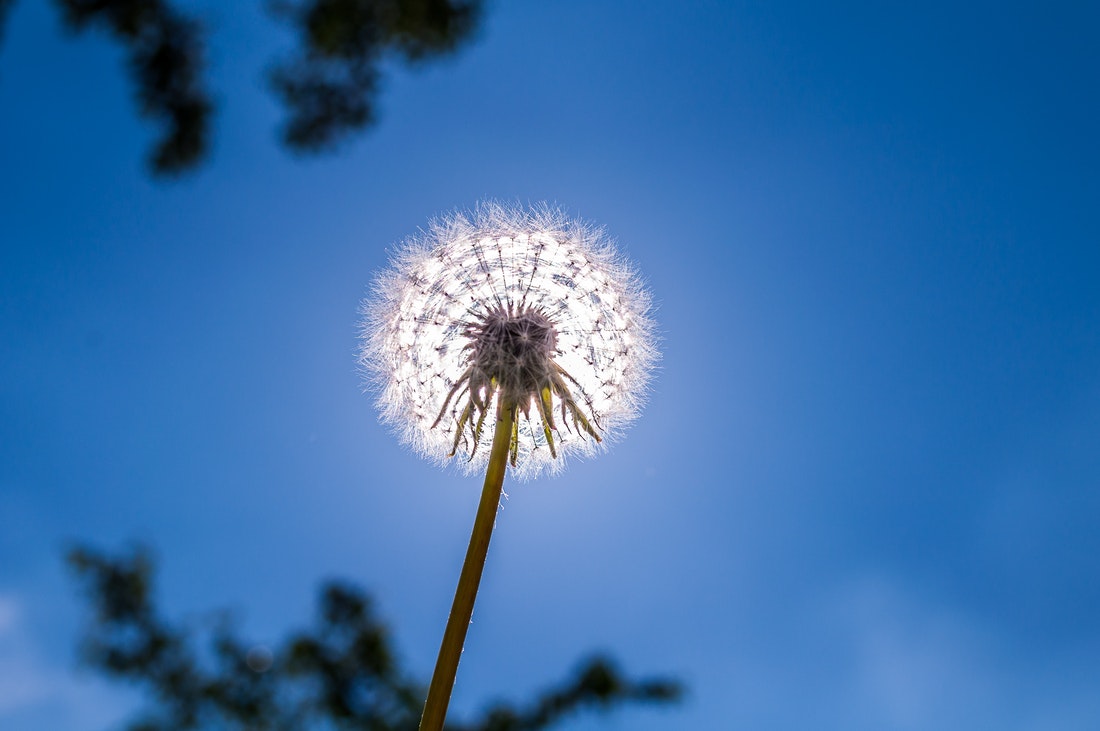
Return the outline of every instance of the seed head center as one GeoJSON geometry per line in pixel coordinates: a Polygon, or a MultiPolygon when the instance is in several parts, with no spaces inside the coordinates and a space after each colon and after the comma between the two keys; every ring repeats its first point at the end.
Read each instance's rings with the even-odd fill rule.
{"type": "Polygon", "coordinates": [[[552,367],[551,360],[556,350],[557,335],[553,324],[546,315],[535,309],[498,308],[488,312],[479,323],[470,327],[468,334],[470,341],[472,367],[498,382],[505,395],[518,400],[539,392],[548,382],[552,367]]]}

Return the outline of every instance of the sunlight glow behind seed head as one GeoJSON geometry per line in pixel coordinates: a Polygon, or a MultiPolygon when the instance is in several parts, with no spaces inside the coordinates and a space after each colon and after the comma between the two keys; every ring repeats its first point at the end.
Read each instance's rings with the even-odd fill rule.
{"type": "MultiPolygon", "coordinates": [[[[455,445],[459,464],[467,473],[483,468],[489,451],[464,434],[455,434],[461,423],[459,400],[446,401],[471,363],[471,331],[495,311],[529,311],[541,313],[552,323],[556,335],[552,358],[569,378],[563,378],[577,407],[587,415],[601,439],[616,438],[638,414],[657,355],[649,312],[650,300],[633,267],[623,259],[603,230],[570,218],[546,204],[529,209],[483,201],[471,212],[454,212],[433,222],[427,231],[402,243],[390,268],[376,279],[374,295],[364,302],[361,361],[376,392],[382,419],[393,427],[402,441],[430,459],[442,461],[455,445]]],[[[566,405],[555,392],[550,411],[563,416],[554,426],[553,439],[559,458],[553,458],[534,403],[520,403],[518,459],[513,471],[520,478],[560,469],[566,455],[591,455],[601,446],[597,440],[565,419],[566,405]]]]}

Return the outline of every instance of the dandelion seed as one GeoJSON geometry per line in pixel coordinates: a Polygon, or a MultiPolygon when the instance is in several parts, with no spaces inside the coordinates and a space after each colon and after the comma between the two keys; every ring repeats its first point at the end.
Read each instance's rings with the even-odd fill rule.
{"type": "Polygon", "coordinates": [[[430,458],[460,457],[468,471],[485,468],[486,476],[473,530],[421,720],[420,731],[441,731],[485,560],[507,466],[521,477],[559,468],[565,456],[590,454],[636,417],[656,355],[646,294],[632,268],[618,255],[602,231],[577,221],[546,205],[530,210],[483,202],[470,214],[454,213],[432,224],[427,232],[404,243],[391,268],[378,280],[375,297],[364,306],[362,361],[376,385],[383,419],[394,427],[402,440],[430,458]],[[486,422],[492,426],[491,446],[486,446],[486,422]]]}
{"type": "Polygon", "coordinates": [[[559,469],[565,457],[593,454],[607,438],[614,439],[637,414],[655,357],[648,296],[633,269],[617,253],[602,230],[568,218],[560,211],[544,205],[530,210],[484,202],[471,213],[455,213],[434,222],[427,231],[403,244],[390,269],[377,280],[375,297],[366,303],[361,358],[377,390],[383,419],[417,452],[437,460],[455,456],[468,473],[484,469],[490,453],[483,432],[488,413],[494,413],[502,398],[517,404],[509,460],[514,473],[524,478],[559,469]]]}

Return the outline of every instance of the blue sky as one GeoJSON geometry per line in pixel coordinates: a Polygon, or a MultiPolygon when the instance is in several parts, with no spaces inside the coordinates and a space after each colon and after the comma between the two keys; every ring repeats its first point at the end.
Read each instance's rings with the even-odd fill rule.
{"type": "Polygon", "coordinates": [[[645,275],[655,297],[664,358],[643,416],[610,452],[543,481],[509,483],[451,708],[466,713],[497,697],[528,697],[596,649],[613,653],[630,673],[674,673],[691,688],[682,707],[579,719],[566,729],[1094,729],[1100,726],[1100,232],[1100,64],[1095,45],[1100,15],[1092,3],[948,3],[492,2],[479,41],[447,64],[388,73],[377,127],[336,157],[299,161],[274,144],[279,112],[262,87],[262,70],[291,40],[263,16],[261,3],[188,2],[210,25],[212,77],[220,103],[214,156],[199,173],[174,184],[150,180],[140,165],[151,132],[135,118],[118,51],[98,37],[67,38],[48,3],[17,2],[0,48],[0,727],[26,731],[111,729],[134,707],[135,696],[75,669],[73,645],[83,616],[60,557],[72,540],[112,549],[145,540],[159,551],[162,604],[176,616],[232,605],[257,643],[308,622],[318,581],[340,575],[373,591],[409,669],[430,675],[481,484],[416,458],[380,425],[355,367],[357,306],[392,245],[439,213],[486,198],[552,202],[606,227],[645,275]]]}

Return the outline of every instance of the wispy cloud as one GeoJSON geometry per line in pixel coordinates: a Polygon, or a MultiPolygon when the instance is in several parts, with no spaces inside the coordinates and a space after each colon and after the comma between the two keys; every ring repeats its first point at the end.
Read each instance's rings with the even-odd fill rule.
{"type": "Polygon", "coordinates": [[[33,666],[28,656],[25,638],[19,632],[22,609],[21,604],[11,595],[0,595],[0,719],[6,713],[41,701],[48,696],[50,686],[39,669],[33,666]]]}
{"type": "Polygon", "coordinates": [[[1072,661],[1054,660],[1032,666],[1015,657],[1012,640],[986,629],[980,619],[910,593],[885,580],[868,578],[846,585],[828,606],[828,617],[849,641],[849,660],[846,694],[853,727],[908,729],[969,729],[993,726],[1024,731],[1049,728],[1090,730],[1100,714],[1100,702],[1092,694],[1098,666],[1083,667],[1072,661]]]}
{"type": "Polygon", "coordinates": [[[11,632],[17,621],[19,613],[19,604],[11,597],[0,594],[0,641],[11,632]]]}
{"type": "Polygon", "coordinates": [[[123,694],[91,679],[74,676],[67,666],[49,663],[35,642],[27,626],[25,603],[12,594],[0,594],[0,727],[8,729],[10,724],[26,729],[65,727],[74,731],[90,731],[107,727],[119,718],[131,704],[123,694]]]}

